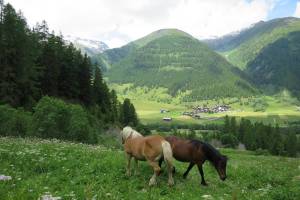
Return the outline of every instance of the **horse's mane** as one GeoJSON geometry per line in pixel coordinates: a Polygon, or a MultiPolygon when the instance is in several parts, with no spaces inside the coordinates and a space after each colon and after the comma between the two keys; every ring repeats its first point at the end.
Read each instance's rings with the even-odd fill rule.
{"type": "Polygon", "coordinates": [[[198,140],[190,140],[192,144],[198,147],[198,148],[202,148],[202,149],[204,152],[207,159],[208,160],[216,167],[218,163],[218,161],[222,159],[226,159],[227,161],[227,157],[222,155],[220,152],[211,145],[208,143],[203,142],[198,140]]]}
{"type": "Polygon", "coordinates": [[[127,127],[124,127],[121,133],[123,139],[125,140],[129,138],[130,137],[134,138],[139,137],[143,137],[140,133],[133,129],[129,126],[125,126],[127,127]]]}

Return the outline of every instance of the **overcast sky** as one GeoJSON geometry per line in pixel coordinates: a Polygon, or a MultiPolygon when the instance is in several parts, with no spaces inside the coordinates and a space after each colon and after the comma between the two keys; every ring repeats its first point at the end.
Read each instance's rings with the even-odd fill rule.
{"type": "Polygon", "coordinates": [[[74,0],[5,0],[10,3],[18,10],[21,9],[31,26],[43,20],[46,20],[50,28],[56,32],[61,32],[65,35],[70,35],[90,39],[100,40],[106,43],[111,47],[119,47],[131,41],[144,36],[156,30],[164,28],[175,28],[180,29],[200,39],[221,36],[228,33],[239,30],[261,20],[267,20],[279,17],[294,16],[300,17],[300,3],[295,0],[86,0],[82,1],[74,0]]]}

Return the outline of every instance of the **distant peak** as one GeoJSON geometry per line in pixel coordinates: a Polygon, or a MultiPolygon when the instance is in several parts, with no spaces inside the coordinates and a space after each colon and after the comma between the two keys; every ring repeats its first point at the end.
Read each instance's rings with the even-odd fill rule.
{"type": "Polygon", "coordinates": [[[160,29],[149,34],[144,37],[137,40],[133,42],[136,45],[140,47],[141,47],[147,44],[152,41],[161,37],[168,36],[180,36],[194,38],[194,37],[187,33],[178,29],[174,28],[169,28],[167,29],[160,29]]]}
{"type": "Polygon", "coordinates": [[[158,36],[173,35],[180,35],[189,37],[193,37],[191,35],[181,30],[174,28],[170,28],[166,29],[160,29],[149,34],[150,35],[155,35],[157,34],[158,36]]]}

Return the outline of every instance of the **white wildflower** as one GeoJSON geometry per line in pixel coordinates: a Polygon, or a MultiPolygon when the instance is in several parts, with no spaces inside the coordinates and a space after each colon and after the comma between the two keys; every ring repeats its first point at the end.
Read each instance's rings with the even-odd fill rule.
{"type": "Polygon", "coordinates": [[[10,176],[0,175],[0,181],[5,181],[10,180],[13,178],[10,176]]]}
{"type": "Polygon", "coordinates": [[[202,198],[207,199],[212,199],[214,198],[210,195],[202,195],[202,198]]]}
{"type": "Polygon", "coordinates": [[[63,198],[59,197],[54,197],[50,194],[46,194],[42,196],[38,199],[41,200],[59,200],[63,198]]]}

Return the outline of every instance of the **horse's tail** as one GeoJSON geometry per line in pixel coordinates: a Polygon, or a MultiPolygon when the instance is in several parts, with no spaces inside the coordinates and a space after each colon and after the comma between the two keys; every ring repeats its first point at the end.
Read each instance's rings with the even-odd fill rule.
{"type": "Polygon", "coordinates": [[[171,146],[169,142],[164,140],[163,142],[162,140],[162,146],[164,161],[166,162],[168,169],[168,170],[172,170],[173,168],[173,154],[171,146]]]}
{"type": "Polygon", "coordinates": [[[171,185],[169,186],[174,185],[174,181],[172,176],[173,172],[173,154],[171,146],[169,142],[165,140],[163,141],[162,142],[162,146],[163,156],[168,169],[168,173],[169,177],[168,184],[171,185]]]}

